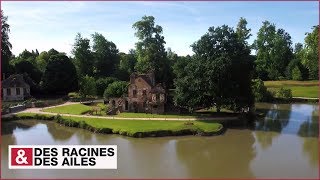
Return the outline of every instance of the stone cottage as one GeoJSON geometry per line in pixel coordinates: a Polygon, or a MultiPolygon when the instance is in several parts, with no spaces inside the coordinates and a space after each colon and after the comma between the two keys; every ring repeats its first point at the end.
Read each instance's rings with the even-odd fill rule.
{"type": "Polygon", "coordinates": [[[12,75],[8,78],[2,81],[2,91],[3,101],[14,101],[23,100],[29,97],[30,97],[30,87],[25,81],[22,74],[14,74],[16,75],[12,75]]]}
{"type": "Polygon", "coordinates": [[[159,114],[164,113],[165,109],[166,97],[166,93],[164,87],[160,83],[156,84],[155,80],[155,76],[153,72],[145,74],[139,74],[135,73],[131,74],[130,79],[130,84],[128,87],[128,93],[126,97],[118,98],[109,98],[109,105],[115,110],[121,112],[137,112],[154,113],[159,114]]]}

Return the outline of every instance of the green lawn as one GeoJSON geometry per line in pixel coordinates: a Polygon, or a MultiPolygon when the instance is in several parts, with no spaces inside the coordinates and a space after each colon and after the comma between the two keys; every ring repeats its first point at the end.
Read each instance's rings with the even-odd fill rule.
{"type": "MultiPolygon", "coordinates": [[[[232,112],[224,109],[222,109],[221,113],[216,113],[216,110],[213,108],[209,108],[211,109],[206,109],[200,110],[195,113],[191,114],[154,114],[140,113],[124,112],[113,116],[115,117],[130,118],[184,118],[189,118],[210,117],[218,117],[233,116],[232,112]]],[[[70,114],[79,115],[84,114],[93,109],[93,107],[100,107],[102,110],[98,112],[94,112],[92,115],[104,116],[108,116],[106,114],[102,103],[100,103],[93,106],[89,106],[81,104],[75,104],[56,107],[52,108],[45,109],[42,111],[47,112],[63,114],[70,114]]]]}
{"type": "Polygon", "coordinates": [[[135,118],[193,118],[197,117],[206,116],[206,114],[185,114],[187,115],[181,114],[156,114],[138,113],[125,112],[115,115],[115,117],[135,118]]]}
{"type": "Polygon", "coordinates": [[[45,112],[49,112],[63,114],[72,114],[79,115],[84,114],[91,110],[92,108],[92,107],[81,104],[72,104],[70,105],[60,106],[52,108],[48,108],[43,110],[45,112]]]}
{"type": "Polygon", "coordinates": [[[319,85],[318,87],[319,82],[317,81],[265,81],[264,83],[267,88],[271,91],[275,91],[280,88],[283,87],[291,89],[293,97],[301,97],[318,98],[319,92],[319,85]]]}
{"type": "MultiPolygon", "coordinates": [[[[112,133],[121,134],[131,136],[136,136],[137,133],[143,133],[145,137],[150,135],[158,132],[159,133],[163,133],[163,131],[169,131],[167,135],[173,135],[173,134],[177,135],[185,133],[186,130],[190,130],[196,132],[213,133],[217,133],[221,131],[223,127],[221,124],[215,122],[209,121],[169,121],[147,120],[110,120],[95,118],[66,117],[60,116],[64,119],[65,125],[75,122],[79,124],[84,122],[88,125],[81,127],[92,130],[94,128],[103,131],[102,129],[111,129],[112,133]],[[90,126],[90,128],[87,127],[90,126]]],[[[34,113],[19,113],[17,116],[21,118],[28,119],[41,119],[44,117],[49,119],[50,115],[38,115],[34,113]]],[[[80,125],[76,125],[77,128],[80,125]]]]}

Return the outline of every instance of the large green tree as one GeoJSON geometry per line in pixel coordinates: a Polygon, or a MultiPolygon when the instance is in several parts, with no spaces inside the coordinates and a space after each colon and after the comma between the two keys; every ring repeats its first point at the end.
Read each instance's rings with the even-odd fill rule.
{"type": "Polygon", "coordinates": [[[269,79],[274,80],[280,79],[281,77],[285,77],[285,71],[287,66],[290,62],[292,60],[293,56],[291,45],[292,45],[291,36],[286,32],[282,29],[276,29],[276,26],[268,21],[264,21],[262,26],[259,30],[258,35],[257,33],[257,38],[254,43],[255,48],[257,52],[256,70],[260,79],[265,80],[269,79]]]}
{"type": "MultiPolygon", "coordinates": [[[[94,66],[94,60],[90,45],[90,40],[86,38],[83,38],[79,32],[76,36],[74,45],[73,46],[72,54],[74,55],[75,64],[77,68],[79,76],[84,76],[86,75],[93,76],[94,66]]],[[[47,52],[50,53],[50,52],[51,51],[47,52]]]]}
{"type": "Polygon", "coordinates": [[[96,71],[95,73],[97,77],[102,77],[109,76],[113,75],[117,68],[119,63],[119,57],[118,52],[119,52],[116,46],[112,41],[108,41],[103,35],[98,33],[94,33],[93,35],[92,33],[93,44],[92,48],[94,57],[95,59],[95,65],[96,71]]]}
{"type": "Polygon", "coordinates": [[[60,53],[60,54],[50,56],[50,58],[47,66],[46,67],[42,80],[42,87],[45,92],[52,94],[66,94],[70,92],[78,90],[78,79],[76,69],[74,65],[69,58],[65,55],[60,53]]]}
{"type": "Polygon", "coordinates": [[[38,84],[41,80],[42,76],[42,72],[33,64],[29,61],[23,60],[16,63],[15,64],[15,72],[19,74],[23,74],[26,73],[34,82],[38,84]]]}
{"type": "Polygon", "coordinates": [[[9,61],[12,55],[11,49],[12,47],[11,43],[9,42],[9,38],[10,26],[7,21],[8,21],[8,17],[4,15],[3,11],[1,9],[1,73],[2,71],[1,78],[3,74],[3,73],[8,74],[10,71],[10,66],[9,61]]]}
{"type": "Polygon", "coordinates": [[[318,79],[319,69],[318,63],[319,51],[319,42],[318,37],[319,25],[313,27],[313,31],[311,33],[307,33],[307,35],[305,38],[305,46],[303,54],[303,58],[302,62],[309,72],[309,78],[312,79],[318,79]]]}
{"type": "Polygon", "coordinates": [[[155,18],[152,16],[143,16],[141,20],[133,24],[133,27],[136,31],[135,35],[138,39],[138,42],[136,44],[137,59],[137,63],[135,68],[138,72],[145,73],[151,70],[154,71],[156,80],[158,82],[167,83],[168,79],[168,72],[169,66],[167,57],[164,45],[165,45],[164,36],[162,35],[163,31],[162,27],[158,25],[155,25],[155,18]]]}
{"type": "Polygon", "coordinates": [[[195,54],[192,58],[187,58],[179,60],[176,64],[174,69],[177,76],[175,83],[176,88],[175,93],[175,101],[178,105],[189,108],[191,111],[198,107],[210,107],[215,106],[219,112],[223,105],[234,110],[239,110],[244,107],[252,107],[254,100],[251,88],[251,73],[253,69],[252,61],[250,61],[250,50],[246,44],[241,40],[233,29],[225,25],[221,27],[210,27],[207,33],[201,37],[198,41],[193,44],[192,48],[195,54]]]}

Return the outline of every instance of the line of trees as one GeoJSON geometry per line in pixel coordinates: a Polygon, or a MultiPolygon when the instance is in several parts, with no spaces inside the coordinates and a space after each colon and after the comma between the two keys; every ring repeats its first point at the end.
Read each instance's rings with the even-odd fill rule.
{"type": "Polygon", "coordinates": [[[66,94],[72,91],[77,91],[83,96],[91,95],[96,96],[112,96],[112,92],[116,92],[116,96],[120,96],[131,73],[136,71],[142,73],[153,70],[156,76],[156,80],[163,83],[167,89],[175,89],[174,102],[178,105],[187,108],[191,111],[199,107],[210,107],[214,106],[219,110],[223,107],[237,110],[252,106],[254,102],[254,93],[252,89],[252,79],[273,80],[281,80],[286,79],[301,80],[318,79],[318,32],[319,26],[312,27],[312,31],[306,35],[304,44],[298,43],[293,45],[290,35],[283,29],[278,29],[275,24],[268,21],[264,21],[253,44],[247,43],[251,35],[251,29],[247,28],[247,22],[245,18],[241,18],[235,28],[226,25],[209,27],[208,31],[198,40],[191,45],[194,55],[179,56],[169,48],[165,49],[165,40],[162,27],[156,24],[154,16],[145,16],[140,20],[133,24],[137,41],[135,47],[127,53],[120,52],[115,44],[99,33],[94,33],[88,38],[78,33],[75,38],[72,51],[72,57],[68,57],[65,53],[51,49],[40,53],[36,50],[29,51],[25,50],[17,56],[12,55],[11,50],[12,46],[9,41],[9,35],[10,28],[7,18],[1,10],[2,30],[2,46],[1,53],[2,71],[7,76],[14,73],[22,73],[34,81],[32,91],[39,93],[58,94],[66,94]],[[255,49],[256,55],[250,53],[255,49]]]}

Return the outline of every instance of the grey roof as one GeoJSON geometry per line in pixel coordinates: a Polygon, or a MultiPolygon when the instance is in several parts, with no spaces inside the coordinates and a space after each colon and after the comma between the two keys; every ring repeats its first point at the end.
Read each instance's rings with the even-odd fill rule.
{"type": "Polygon", "coordinates": [[[17,74],[13,75],[9,76],[10,77],[2,81],[2,88],[19,87],[27,87],[29,86],[25,81],[22,74],[17,74]]]}

